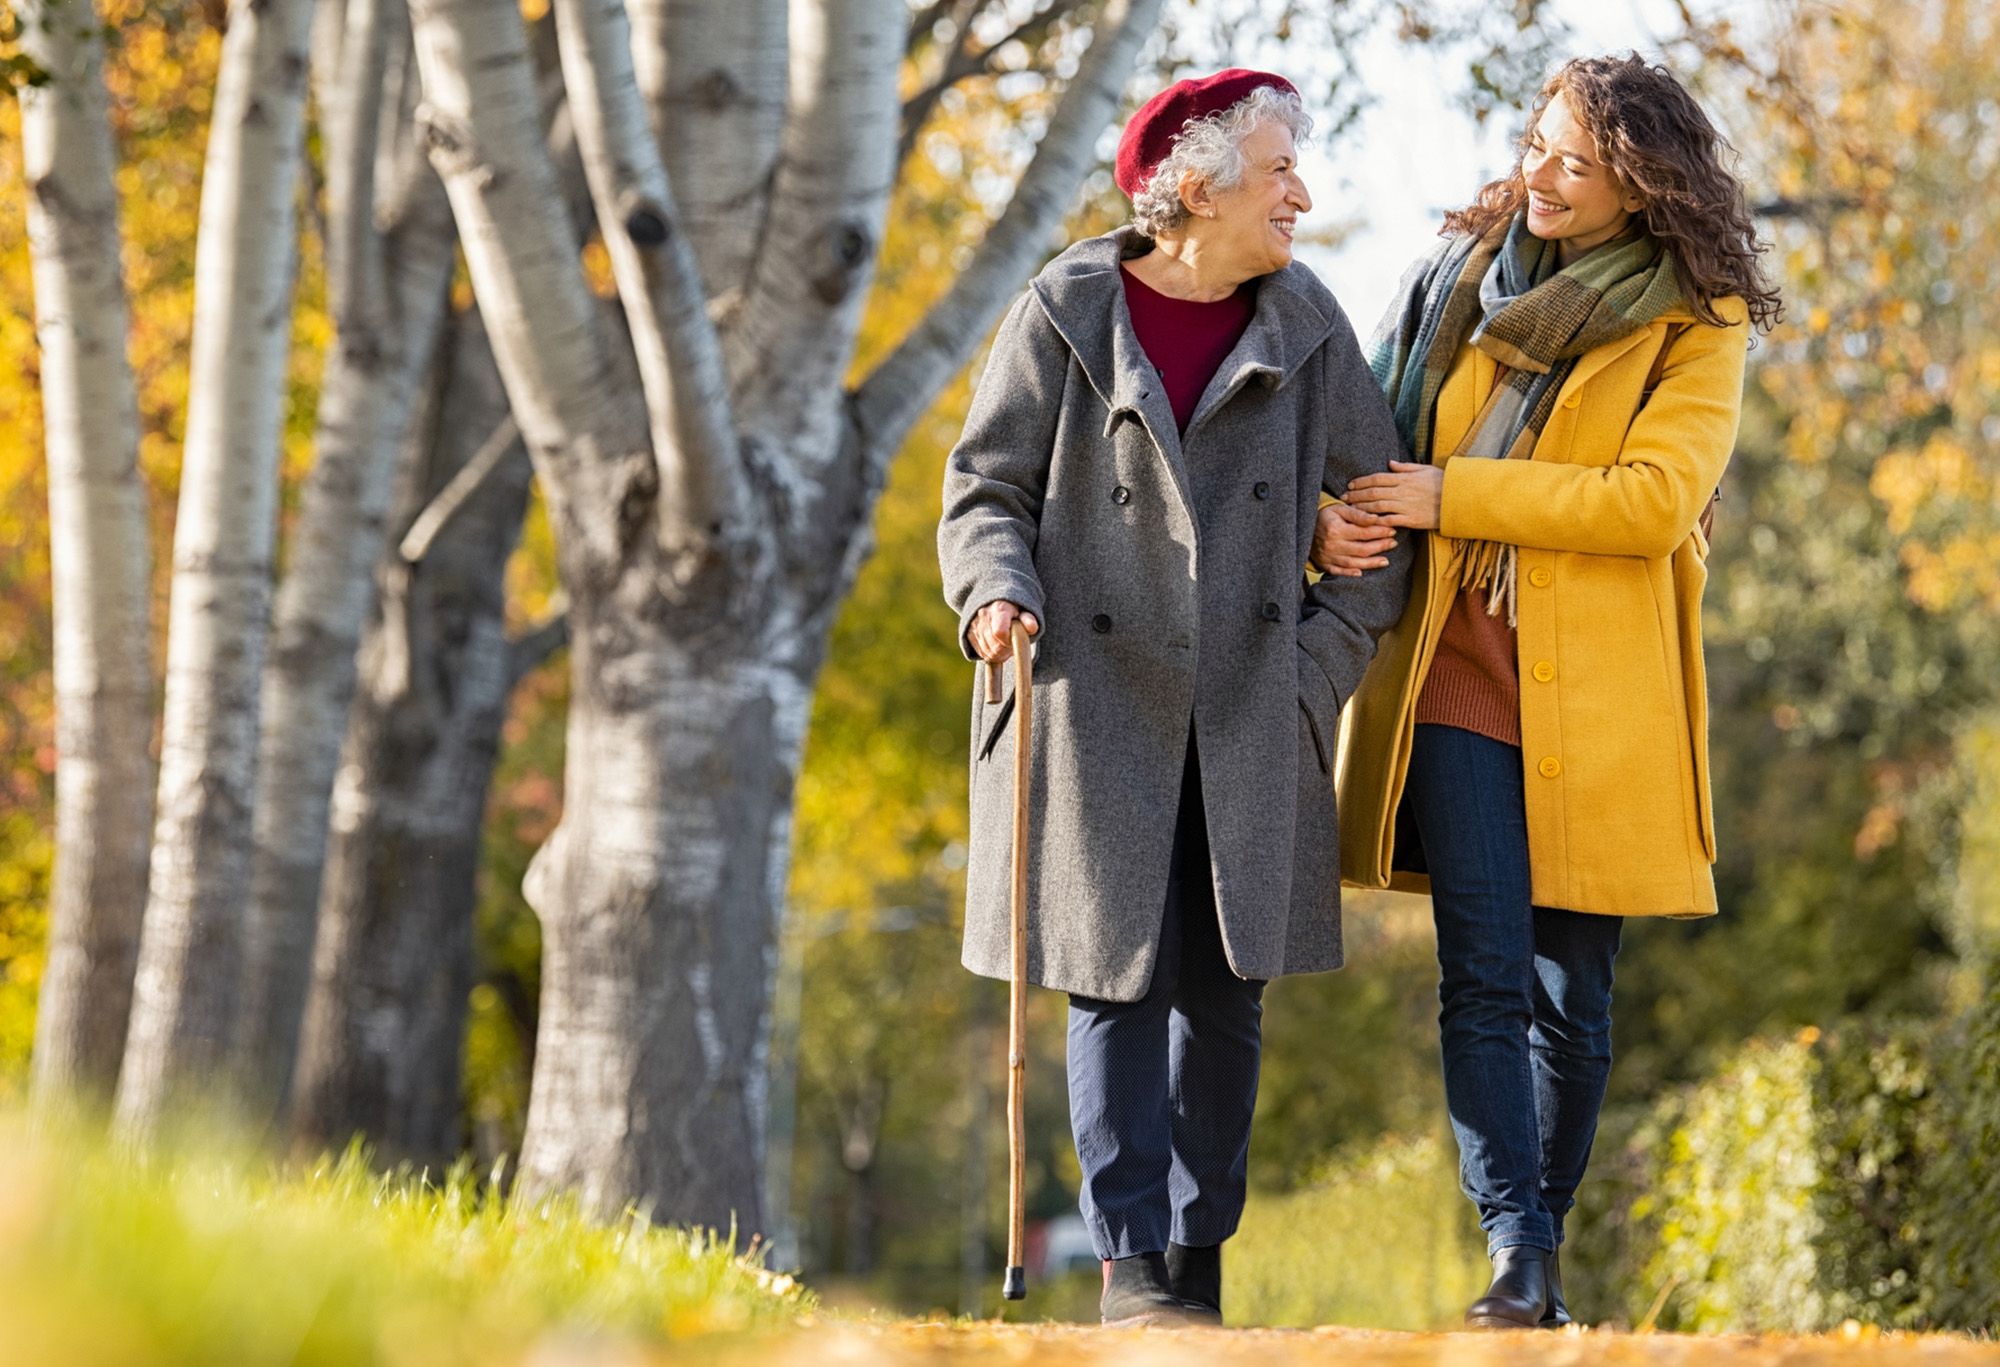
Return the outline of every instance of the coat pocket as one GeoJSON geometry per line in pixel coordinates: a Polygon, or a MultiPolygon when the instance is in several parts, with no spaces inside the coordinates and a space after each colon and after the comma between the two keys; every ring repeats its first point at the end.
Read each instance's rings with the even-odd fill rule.
{"type": "Polygon", "coordinates": [[[1301,645],[1297,645],[1295,656],[1298,674],[1297,697],[1320,769],[1330,776],[1342,700],[1314,657],[1301,645]]]}
{"type": "Polygon", "coordinates": [[[978,759],[983,762],[991,755],[1002,733],[1006,730],[1014,709],[1015,695],[1011,688],[1002,702],[992,709],[992,716],[986,720],[987,728],[980,744],[978,759]]]}
{"type": "Polygon", "coordinates": [[[1319,768],[1323,774],[1331,774],[1330,756],[1320,727],[1305,699],[1302,696],[1299,700],[1299,708],[1310,736],[1310,740],[1318,761],[1319,768]]]}

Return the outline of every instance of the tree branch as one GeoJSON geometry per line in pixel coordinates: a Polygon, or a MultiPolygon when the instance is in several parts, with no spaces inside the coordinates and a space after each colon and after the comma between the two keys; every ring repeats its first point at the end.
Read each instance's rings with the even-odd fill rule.
{"type": "Polygon", "coordinates": [[[508,687],[510,691],[551,656],[570,642],[570,617],[567,605],[564,601],[543,622],[510,639],[508,646],[508,687]]]}
{"type": "Polygon", "coordinates": [[[1157,19],[1163,0],[1107,0],[1099,16],[1096,32],[1008,204],[961,275],[938,303],[855,392],[855,411],[866,441],[873,488],[914,422],[969,358],[1011,294],[1019,287],[1064,216],[1094,162],[1096,140],[1114,116],[1120,94],[1157,19]]]}
{"type": "Polygon", "coordinates": [[[335,212],[327,245],[327,292],[338,329],[343,335],[355,330],[357,313],[379,313],[382,302],[382,254],[377,244],[375,171],[388,51],[384,0],[347,0],[344,32],[338,48],[339,75],[321,87],[335,102],[323,112],[329,123],[326,131],[328,199],[335,212]]]}
{"type": "Polygon", "coordinates": [[[462,465],[413,520],[398,549],[400,560],[413,568],[422,562],[437,539],[493,474],[504,466],[518,448],[521,452],[519,427],[510,412],[496,426],[472,457],[462,465]]]}
{"type": "Polygon", "coordinates": [[[899,106],[896,85],[906,27],[902,10],[877,0],[799,0],[792,5],[790,102],[767,229],[730,340],[727,356],[730,384],[747,436],[768,438],[772,448],[826,454],[836,448],[842,386],[874,267],[893,183],[899,106]]]}
{"type": "Polygon", "coordinates": [[[515,0],[410,0],[425,99],[420,119],[429,153],[446,187],[483,317],[487,323],[511,408],[530,449],[555,523],[567,577],[598,583],[604,570],[625,564],[630,549],[619,528],[601,510],[629,489],[637,471],[650,468],[648,417],[642,397],[621,388],[597,301],[588,288],[576,250],[575,232],[550,153],[540,98],[515,0]]]}
{"type": "Polygon", "coordinates": [[[671,557],[700,553],[716,540],[738,533],[748,516],[747,484],[717,340],[691,246],[677,219],[672,193],[639,97],[623,0],[557,0],[554,6],[569,106],[598,218],[628,320],[648,409],[661,488],[658,505],[662,543],[671,557]]]}
{"type": "Polygon", "coordinates": [[[908,158],[944,93],[972,76],[993,73],[997,53],[1016,40],[1032,47],[1042,42],[1057,23],[1083,6],[1083,0],[1054,0],[990,44],[974,47],[970,25],[985,9],[975,1],[960,26],[955,45],[935,79],[904,103],[898,157],[899,165],[908,158]]]}
{"type": "MultiPolygon", "coordinates": [[[[981,4],[984,0],[933,0],[912,14],[904,46],[905,56],[914,56],[941,19],[969,4],[981,4]]],[[[964,25],[959,25],[954,32],[962,34],[964,25]]]]}
{"type": "Polygon", "coordinates": [[[787,0],[725,0],[721,3],[690,3],[686,0],[627,0],[632,29],[633,66],[651,128],[711,302],[740,296],[761,239],[784,125],[787,91],[787,0]]]}

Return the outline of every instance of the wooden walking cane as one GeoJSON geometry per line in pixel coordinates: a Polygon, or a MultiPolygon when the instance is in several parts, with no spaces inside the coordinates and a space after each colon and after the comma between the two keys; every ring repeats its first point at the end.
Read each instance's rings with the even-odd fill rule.
{"type": "MultiPolygon", "coordinates": [[[[1010,643],[1016,670],[1014,788],[1011,875],[1011,953],[1008,1076],[1009,1168],[1009,1209],[1007,1265],[1002,1298],[1016,1301],[1025,1298],[1024,1217],[1025,1195],[1025,1012],[1027,965],[1027,878],[1032,701],[1032,658],[1028,631],[1018,617],[1011,625],[1010,643]]],[[[1000,688],[998,668],[986,664],[987,703],[998,704],[1000,688]]]]}

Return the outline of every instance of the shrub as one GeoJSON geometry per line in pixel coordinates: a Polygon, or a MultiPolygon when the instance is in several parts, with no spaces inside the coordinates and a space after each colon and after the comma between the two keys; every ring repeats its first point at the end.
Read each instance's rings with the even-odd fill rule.
{"type": "Polygon", "coordinates": [[[2000,1329],[2000,984],[1989,972],[1984,1003],[1970,1013],[1953,1041],[1955,1045],[1941,1079],[1942,1120],[1922,1212],[1928,1236],[1924,1272],[1933,1301],[1932,1319],[1937,1324],[1993,1332],[2000,1329]]]}
{"type": "Polygon", "coordinates": [[[1659,1327],[1697,1331],[1814,1332],[1851,1319],[1891,1329],[1988,1327],[2000,1289],[2000,992],[1996,992],[1954,1024],[1850,1022],[1827,1032],[1809,1029],[1790,1040],[1753,1042],[1710,1080],[1666,1098],[1633,1125],[1606,1163],[1610,1188],[1622,1194],[1606,1220],[1581,1222],[1571,1262],[1635,1322],[1656,1313],[1659,1327]]]}

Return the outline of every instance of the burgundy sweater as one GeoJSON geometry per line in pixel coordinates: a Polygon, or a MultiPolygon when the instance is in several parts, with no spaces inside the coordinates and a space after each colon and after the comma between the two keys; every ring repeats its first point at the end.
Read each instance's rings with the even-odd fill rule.
{"type": "Polygon", "coordinates": [[[1121,269],[1126,300],[1139,341],[1163,383],[1179,429],[1184,433],[1204,390],[1249,325],[1255,310],[1256,294],[1253,286],[1240,287],[1226,299],[1204,302],[1176,299],[1153,290],[1128,269],[1121,269]]]}

